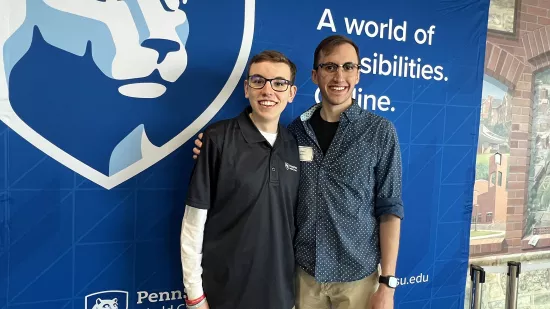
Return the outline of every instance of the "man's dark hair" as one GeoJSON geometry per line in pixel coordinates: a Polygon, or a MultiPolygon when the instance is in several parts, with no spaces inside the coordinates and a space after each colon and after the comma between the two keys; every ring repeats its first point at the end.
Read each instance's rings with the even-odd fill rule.
{"type": "Polygon", "coordinates": [[[248,75],[250,72],[250,68],[253,63],[268,62],[280,63],[284,63],[288,65],[290,69],[291,73],[291,77],[290,81],[294,85],[297,71],[296,65],[287,57],[283,53],[273,50],[267,50],[259,53],[252,57],[253,58],[249,61],[248,70],[248,75]]]}
{"type": "Polygon", "coordinates": [[[315,70],[319,64],[319,59],[321,54],[326,55],[330,54],[334,49],[334,48],[344,44],[349,44],[353,46],[357,53],[358,61],[360,59],[358,46],[350,39],[345,36],[341,35],[332,35],[322,40],[317,47],[315,51],[314,56],[313,69],[315,70]]]}

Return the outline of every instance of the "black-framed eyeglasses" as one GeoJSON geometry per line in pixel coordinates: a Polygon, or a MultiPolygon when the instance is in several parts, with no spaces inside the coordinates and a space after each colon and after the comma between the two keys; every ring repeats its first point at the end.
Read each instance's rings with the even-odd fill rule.
{"type": "Polygon", "coordinates": [[[337,72],[340,67],[342,67],[344,73],[354,73],[356,68],[357,70],[360,66],[359,65],[352,62],[347,62],[343,64],[340,65],[335,63],[330,62],[328,63],[323,63],[318,65],[317,68],[321,68],[324,71],[328,73],[333,73],[337,72]]]}
{"type": "Polygon", "coordinates": [[[278,78],[268,79],[262,76],[258,75],[253,75],[248,77],[248,84],[251,88],[258,89],[262,89],[265,85],[269,81],[273,90],[279,92],[283,92],[287,90],[292,84],[290,81],[282,78],[278,78]]]}

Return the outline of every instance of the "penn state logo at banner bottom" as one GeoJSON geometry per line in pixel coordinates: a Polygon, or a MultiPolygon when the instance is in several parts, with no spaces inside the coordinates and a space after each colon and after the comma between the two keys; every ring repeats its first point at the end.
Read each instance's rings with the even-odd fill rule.
{"type": "Polygon", "coordinates": [[[129,297],[128,291],[118,290],[107,290],[90,294],[85,297],[85,304],[84,309],[142,309],[185,309],[185,296],[183,292],[178,290],[157,292],[147,291],[138,291],[135,295],[135,299],[129,297]],[[130,302],[135,305],[130,306],[130,302]]]}
{"type": "Polygon", "coordinates": [[[128,305],[129,301],[128,292],[124,291],[113,290],[109,291],[104,291],[90,294],[85,297],[85,305],[84,309],[127,309],[130,307],[128,305]]]}

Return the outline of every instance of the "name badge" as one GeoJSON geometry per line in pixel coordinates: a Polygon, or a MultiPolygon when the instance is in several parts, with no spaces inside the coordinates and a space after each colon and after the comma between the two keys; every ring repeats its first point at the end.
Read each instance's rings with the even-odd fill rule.
{"type": "Polygon", "coordinates": [[[300,160],[301,161],[311,162],[313,159],[313,148],[311,147],[303,146],[299,146],[299,150],[300,160]]]}

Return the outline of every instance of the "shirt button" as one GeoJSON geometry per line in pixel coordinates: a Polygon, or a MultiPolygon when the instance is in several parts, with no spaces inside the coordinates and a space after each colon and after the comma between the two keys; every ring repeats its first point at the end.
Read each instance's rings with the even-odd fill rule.
{"type": "Polygon", "coordinates": [[[275,172],[275,168],[273,167],[270,169],[274,172],[275,172]]]}

